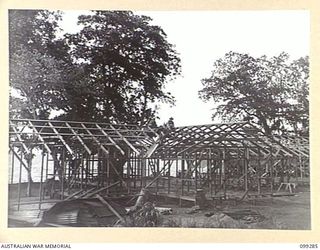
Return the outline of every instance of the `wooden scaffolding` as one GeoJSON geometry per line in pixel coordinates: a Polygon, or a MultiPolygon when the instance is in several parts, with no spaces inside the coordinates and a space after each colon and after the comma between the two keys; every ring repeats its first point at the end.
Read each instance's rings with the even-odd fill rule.
{"type": "Polygon", "coordinates": [[[180,197],[193,195],[199,190],[203,190],[210,198],[221,197],[225,198],[232,193],[237,193],[242,197],[251,193],[259,194],[268,192],[272,194],[280,183],[290,182],[290,177],[294,177],[295,181],[309,176],[309,142],[308,138],[294,136],[267,136],[260,130],[248,122],[238,123],[227,123],[159,129],[146,126],[140,127],[136,125],[67,121],[14,119],[10,121],[9,142],[9,149],[11,153],[11,167],[10,182],[13,183],[13,176],[18,174],[18,205],[21,197],[21,174],[23,167],[31,174],[33,154],[39,151],[41,155],[41,161],[39,187],[39,204],[47,198],[48,182],[57,183],[59,199],[69,199],[73,197],[84,197],[104,191],[109,195],[113,195],[136,193],[143,187],[157,194],[165,193],[180,197]]]}
{"type": "Polygon", "coordinates": [[[54,189],[58,188],[59,195],[62,200],[77,191],[78,195],[81,191],[86,195],[91,192],[115,189],[119,192],[131,193],[136,190],[130,190],[141,186],[142,181],[143,167],[141,160],[152,145],[154,145],[159,136],[153,129],[147,126],[141,127],[135,125],[66,121],[18,119],[14,119],[10,121],[9,142],[9,150],[11,154],[11,169],[10,180],[12,184],[14,175],[18,175],[18,198],[20,202],[21,192],[21,176],[23,167],[30,176],[32,169],[32,160],[35,154],[41,154],[40,178],[39,193],[40,203],[47,195],[48,185],[55,185],[54,189]]]}
{"type": "Polygon", "coordinates": [[[218,197],[226,198],[228,194],[234,194],[242,198],[249,194],[275,193],[275,184],[278,188],[281,183],[290,183],[290,178],[295,182],[308,177],[309,173],[309,139],[297,136],[267,136],[259,129],[248,122],[240,123],[227,123],[193,126],[178,127],[164,136],[152,156],[168,163],[164,172],[169,174],[163,177],[167,183],[166,191],[170,192],[170,187],[175,186],[175,191],[182,195],[194,194],[199,189],[204,190],[207,195],[213,198],[218,197]],[[172,167],[176,173],[172,184],[172,167]]]}

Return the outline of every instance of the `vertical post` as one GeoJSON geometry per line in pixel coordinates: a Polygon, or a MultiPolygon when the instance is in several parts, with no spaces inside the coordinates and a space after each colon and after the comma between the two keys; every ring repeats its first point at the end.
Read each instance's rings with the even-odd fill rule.
{"type": "Polygon", "coordinates": [[[209,176],[207,176],[209,184],[209,188],[211,197],[213,196],[212,178],[212,165],[211,154],[211,150],[210,148],[209,155],[209,156],[207,160],[207,175],[209,176]]]}
{"type": "Polygon", "coordinates": [[[75,168],[74,167],[73,165],[71,166],[70,167],[70,163],[69,161],[68,170],[68,175],[67,173],[68,177],[68,184],[69,182],[68,189],[68,194],[70,194],[70,192],[71,184],[70,186],[72,179],[71,173],[71,169],[75,168]]]}
{"type": "Polygon", "coordinates": [[[30,154],[28,154],[27,165],[28,169],[27,170],[28,183],[27,190],[27,196],[30,197],[32,196],[32,167],[32,147],[30,150],[30,154]]]}
{"type": "Polygon", "coordinates": [[[142,156],[138,156],[140,157],[139,162],[140,162],[141,174],[141,189],[144,185],[146,170],[146,165],[145,158],[142,157],[142,156]]]}
{"type": "Polygon", "coordinates": [[[22,169],[22,161],[23,157],[22,146],[20,148],[20,160],[19,175],[18,190],[18,202],[17,209],[19,212],[20,208],[21,194],[21,185],[22,169]]]}
{"type": "MultiPolygon", "coordinates": [[[[158,194],[159,188],[159,178],[157,178],[156,183],[156,194],[158,194]]],[[[157,177],[160,173],[160,168],[158,163],[157,166],[156,172],[158,173],[156,175],[157,177]]],[[[165,160],[163,160],[164,168],[165,166],[165,160]]]]}
{"type": "MultiPolygon", "coordinates": [[[[295,181],[298,182],[298,165],[296,164],[294,164],[295,170],[295,181]]],[[[290,168],[290,163],[289,166],[290,168]]]]}
{"type": "Polygon", "coordinates": [[[226,171],[226,150],[227,149],[223,148],[222,155],[223,159],[222,162],[222,176],[223,186],[224,198],[226,198],[226,173],[225,175],[226,171]]]}
{"type": "Polygon", "coordinates": [[[217,160],[219,172],[219,175],[216,177],[218,178],[217,183],[217,193],[221,191],[222,183],[223,183],[222,180],[222,164],[221,155],[218,156],[220,157],[219,160],[217,160]]]}
{"type": "Polygon", "coordinates": [[[187,159],[189,160],[186,160],[187,170],[186,170],[187,186],[187,191],[189,194],[190,190],[190,183],[192,178],[192,174],[190,174],[191,171],[190,170],[191,160],[187,159]]]}
{"type": "Polygon", "coordinates": [[[220,157],[219,162],[219,174],[218,178],[219,186],[218,190],[220,191],[220,190],[222,186],[222,177],[223,165],[222,167],[223,163],[223,153],[222,154],[221,151],[220,150],[219,157],[220,157]],[[221,153],[222,155],[222,156],[221,158],[221,153]]]}
{"type": "Polygon", "coordinates": [[[103,150],[99,149],[97,157],[97,175],[98,185],[99,187],[103,186],[101,185],[102,175],[102,156],[101,158],[102,151],[103,150]]]}
{"type": "Polygon", "coordinates": [[[300,144],[300,140],[296,138],[295,139],[295,140],[297,143],[299,155],[298,156],[299,161],[300,177],[302,181],[303,178],[303,172],[302,163],[302,159],[300,150],[301,150],[300,144]]]}
{"type": "Polygon", "coordinates": [[[137,176],[136,161],[136,154],[134,151],[133,160],[133,171],[134,185],[134,190],[136,187],[136,180],[137,176]]]}
{"type": "Polygon", "coordinates": [[[185,194],[184,193],[184,179],[185,163],[185,154],[184,152],[182,161],[181,166],[181,195],[185,194]]]}
{"type": "Polygon", "coordinates": [[[150,159],[149,158],[145,158],[146,166],[146,177],[149,177],[150,169],[150,159]]]}
{"type": "Polygon", "coordinates": [[[301,181],[303,179],[303,175],[302,162],[300,151],[299,152],[299,161],[300,175],[301,181]]]}
{"type": "Polygon", "coordinates": [[[244,148],[244,173],[245,177],[244,175],[245,179],[245,191],[248,191],[248,155],[247,155],[248,153],[247,148],[244,148]]]}
{"type": "MultiPolygon", "coordinates": [[[[110,169],[110,159],[109,156],[106,160],[106,177],[107,181],[106,179],[107,183],[106,186],[109,186],[111,182],[110,169]]],[[[107,193],[108,195],[110,190],[108,189],[107,189],[107,193]]]]}
{"type": "Polygon", "coordinates": [[[179,172],[178,167],[179,169],[179,158],[177,158],[176,161],[176,174],[175,175],[176,179],[175,177],[176,181],[176,189],[178,186],[178,182],[179,172]]]}
{"type": "Polygon", "coordinates": [[[222,156],[221,169],[221,173],[222,181],[221,185],[224,181],[225,177],[225,148],[223,148],[222,151],[222,156]]]}
{"type": "Polygon", "coordinates": [[[94,180],[95,168],[94,166],[95,162],[95,155],[92,155],[91,164],[91,172],[90,170],[91,174],[92,182],[94,180]]]}
{"type": "MultiPolygon", "coordinates": [[[[106,156],[105,153],[106,152],[101,151],[100,160],[100,181],[101,187],[104,187],[105,185],[105,170],[107,163],[107,162],[111,161],[111,159],[110,155],[106,156]]],[[[109,151],[109,148],[108,149],[109,151]]]]}
{"type": "Polygon", "coordinates": [[[261,192],[261,159],[260,161],[261,154],[260,147],[258,150],[258,168],[256,174],[257,172],[258,182],[258,193],[260,196],[261,192]]]}
{"type": "MultiPolygon", "coordinates": [[[[157,175],[156,175],[157,177],[161,168],[160,165],[161,165],[160,160],[161,159],[157,159],[157,163],[158,162],[156,167],[157,175]]],[[[163,167],[165,167],[165,161],[162,161],[163,167]]]]}
{"type": "Polygon", "coordinates": [[[52,152],[53,164],[52,176],[55,178],[56,171],[57,171],[56,167],[56,163],[57,157],[56,148],[54,147],[52,152]]]}
{"type": "Polygon", "coordinates": [[[130,149],[128,149],[128,153],[127,168],[127,181],[128,193],[130,193],[131,185],[131,156],[130,149]]]}
{"type": "Polygon", "coordinates": [[[80,179],[80,172],[76,163],[77,163],[77,159],[75,159],[75,163],[74,170],[72,170],[76,173],[74,174],[75,176],[75,180],[79,181],[80,179]]]}
{"type": "Polygon", "coordinates": [[[140,156],[138,154],[138,169],[140,177],[140,190],[143,186],[143,169],[142,169],[143,167],[142,160],[140,156]]]}
{"type": "Polygon", "coordinates": [[[85,190],[89,189],[88,188],[88,181],[89,165],[89,157],[86,153],[85,158],[85,190]]]}
{"type": "Polygon", "coordinates": [[[61,171],[61,200],[65,199],[64,198],[64,179],[65,163],[65,151],[63,147],[62,151],[62,155],[61,168],[62,168],[61,171]]]}
{"type": "Polygon", "coordinates": [[[195,156],[195,189],[197,192],[198,184],[198,182],[197,184],[198,180],[198,165],[197,156],[195,156]]]}
{"type": "Polygon", "coordinates": [[[39,210],[41,210],[41,206],[43,194],[43,189],[42,185],[43,181],[43,177],[44,163],[45,152],[44,151],[44,145],[42,148],[42,155],[40,176],[40,182],[39,197],[39,210]]]}
{"type": "Polygon", "coordinates": [[[274,182],[273,177],[273,158],[272,147],[270,147],[270,155],[271,153],[270,158],[270,173],[271,183],[270,182],[271,195],[273,192],[273,180],[274,182]]]}
{"type": "Polygon", "coordinates": [[[217,178],[216,169],[217,171],[219,167],[217,165],[217,161],[215,160],[213,160],[213,167],[214,167],[213,171],[214,169],[213,173],[214,189],[214,193],[216,196],[217,192],[217,180],[218,182],[217,178]]]}
{"type": "Polygon", "coordinates": [[[170,184],[171,180],[170,178],[171,174],[171,165],[173,162],[170,163],[170,159],[169,161],[168,172],[167,176],[168,180],[168,195],[170,192],[171,182],[170,184]]]}
{"type": "Polygon", "coordinates": [[[46,163],[45,176],[46,181],[48,179],[48,175],[49,161],[49,152],[47,152],[46,163]]]}
{"type": "MultiPolygon", "coordinates": [[[[15,157],[13,152],[12,153],[11,169],[11,179],[10,183],[13,184],[13,181],[14,177],[13,179],[14,175],[14,161],[15,157]]],[[[12,152],[14,149],[14,147],[12,147],[12,152]]]]}
{"type": "Polygon", "coordinates": [[[84,159],[82,154],[80,160],[80,165],[79,165],[81,173],[81,184],[80,189],[83,190],[84,173],[83,171],[84,169],[84,159]]]}
{"type": "Polygon", "coordinates": [[[227,181],[226,174],[225,174],[227,171],[227,162],[225,159],[224,164],[224,174],[223,185],[224,199],[226,199],[226,195],[227,181]]]}

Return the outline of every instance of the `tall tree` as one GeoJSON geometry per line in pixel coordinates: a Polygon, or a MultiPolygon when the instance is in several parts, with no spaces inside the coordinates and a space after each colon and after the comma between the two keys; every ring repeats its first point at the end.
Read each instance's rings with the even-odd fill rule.
{"type": "Polygon", "coordinates": [[[9,80],[13,92],[18,94],[10,95],[10,115],[15,117],[34,118],[48,118],[50,111],[57,107],[54,104],[61,101],[61,89],[63,89],[63,78],[67,62],[66,57],[62,57],[58,52],[64,49],[65,55],[67,51],[56,38],[56,33],[58,29],[58,22],[60,18],[59,12],[54,12],[35,10],[9,10],[9,63],[10,67],[9,80]]]}
{"type": "MultiPolygon", "coordinates": [[[[9,15],[9,57],[11,94],[10,95],[10,116],[23,118],[48,119],[53,110],[64,111],[57,119],[63,119],[110,122],[115,121],[130,123],[142,124],[155,116],[155,110],[149,106],[154,101],[173,102],[173,97],[164,90],[165,83],[180,73],[180,61],[173,45],[168,42],[166,35],[161,28],[150,24],[151,19],[144,16],[135,15],[131,12],[117,11],[96,11],[89,15],[79,17],[79,23],[83,28],[79,33],[58,39],[60,13],[38,10],[10,10],[9,15]]],[[[28,163],[28,178],[31,185],[31,163],[33,154],[25,154],[25,159],[28,163]]],[[[32,142],[28,147],[32,153],[32,142]]],[[[28,193],[31,190],[29,184],[28,193]]]]}
{"type": "Polygon", "coordinates": [[[308,87],[307,80],[309,75],[308,58],[301,58],[290,63],[288,54],[282,53],[278,56],[270,58],[264,56],[256,58],[248,55],[233,52],[229,52],[225,56],[214,63],[214,67],[211,76],[202,80],[203,89],[199,91],[199,97],[205,101],[213,100],[217,105],[213,117],[220,117],[225,120],[245,120],[252,119],[262,127],[266,134],[270,134],[274,131],[283,131],[293,126],[297,130],[300,128],[308,126],[308,87]]]}
{"type": "MultiPolygon", "coordinates": [[[[54,104],[64,99],[60,94],[63,87],[62,78],[66,62],[56,56],[61,55],[56,51],[61,50],[61,46],[56,47],[55,34],[58,28],[59,13],[46,11],[34,10],[9,10],[9,80],[11,89],[10,96],[10,109],[9,113],[11,118],[33,118],[44,119],[48,118],[52,109],[57,106],[54,104]]],[[[26,166],[28,180],[27,195],[31,197],[32,169],[32,160],[34,156],[32,152],[35,146],[32,142],[38,138],[25,136],[25,144],[29,152],[24,151],[24,158],[27,162],[26,166]]]]}
{"type": "Polygon", "coordinates": [[[56,33],[58,29],[58,21],[61,20],[61,12],[54,12],[43,10],[9,10],[9,46],[10,56],[20,52],[22,50],[21,46],[25,46],[22,48],[30,50],[35,49],[41,52],[46,53],[48,48],[54,41],[56,37],[56,33]]]}
{"type": "Polygon", "coordinates": [[[80,97],[73,101],[71,114],[75,112],[79,115],[77,119],[115,121],[134,123],[144,123],[154,115],[154,110],[149,107],[150,103],[157,101],[172,102],[172,96],[164,90],[165,83],[180,73],[180,61],[174,48],[167,40],[166,34],[161,28],[150,24],[150,17],[136,15],[128,11],[95,11],[90,15],[79,16],[78,24],[83,26],[82,30],[76,34],[66,36],[67,42],[71,49],[71,53],[74,60],[83,69],[84,73],[88,77],[85,82],[78,83],[80,88],[69,88],[73,96],[80,97]]]}

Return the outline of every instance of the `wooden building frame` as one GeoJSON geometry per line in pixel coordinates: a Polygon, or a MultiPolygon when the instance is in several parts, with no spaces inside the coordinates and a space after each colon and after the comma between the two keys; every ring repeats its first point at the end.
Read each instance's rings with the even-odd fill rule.
{"type": "Polygon", "coordinates": [[[227,192],[234,187],[237,192],[231,193],[238,193],[242,189],[242,194],[236,194],[242,198],[249,192],[259,195],[268,192],[272,194],[275,190],[274,186],[277,179],[278,184],[285,181],[284,176],[289,183],[290,176],[294,175],[296,183],[298,180],[298,172],[300,178],[308,176],[309,166],[309,142],[308,138],[296,136],[266,136],[262,131],[252,124],[248,122],[239,122],[237,123],[226,123],[192,126],[179,127],[165,136],[154,153],[153,157],[175,161],[179,161],[177,173],[179,171],[181,195],[185,194],[194,193],[198,189],[204,189],[209,196],[215,198],[227,197],[227,192]]]}
{"type": "Polygon", "coordinates": [[[113,191],[117,194],[124,194],[137,193],[142,188],[147,188],[158,196],[165,192],[167,196],[177,197],[192,196],[199,190],[204,190],[208,198],[230,198],[233,193],[242,198],[251,193],[259,195],[263,193],[274,193],[276,185],[284,181],[285,174],[289,178],[293,173],[295,182],[309,175],[309,138],[294,136],[267,136],[250,122],[226,123],[160,129],[147,126],[140,127],[136,125],[67,121],[18,119],[11,119],[10,123],[9,140],[9,149],[12,155],[11,182],[15,171],[19,172],[18,195],[18,204],[20,204],[21,191],[21,169],[31,170],[33,149],[41,150],[42,154],[39,193],[39,208],[45,197],[46,182],[50,179],[57,179],[59,183],[59,193],[61,199],[70,199],[74,197],[84,197],[104,191],[110,196],[113,191]],[[15,168],[17,158],[20,168],[15,168]],[[49,164],[53,167],[49,170],[49,164]]]}

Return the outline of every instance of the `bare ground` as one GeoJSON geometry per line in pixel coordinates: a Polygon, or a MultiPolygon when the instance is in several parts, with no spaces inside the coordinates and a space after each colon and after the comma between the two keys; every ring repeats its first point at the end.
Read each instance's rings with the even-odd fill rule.
{"type": "MultiPolygon", "coordinates": [[[[170,204],[158,204],[162,207],[171,207],[173,212],[171,215],[162,215],[162,223],[158,226],[169,227],[188,227],[211,228],[241,228],[264,229],[278,229],[301,230],[311,230],[311,219],[310,196],[309,188],[304,188],[298,191],[295,196],[286,196],[256,199],[249,201],[244,201],[235,205],[236,204],[219,204],[215,207],[206,209],[206,210],[195,211],[195,213],[189,214],[189,212],[193,209],[170,204]],[[248,221],[240,219],[234,219],[226,215],[224,212],[231,210],[233,211],[250,210],[255,211],[260,214],[262,219],[258,221],[248,221]],[[209,212],[212,216],[207,216],[209,212]]],[[[17,187],[12,186],[8,197],[13,200],[17,195],[17,187]]],[[[37,189],[38,189],[37,185],[33,185],[33,192],[34,196],[39,195],[37,189]]],[[[21,196],[25,198],[25,185],[22,185],[21,196]]]]}
{"type": "Polygon", "coordinates": [[[185,208],[173,207],[173,213],[170,215],[163,215],[163,226],[168,227],[199,227],[204,228],[208,227],[219,228],[241,228],[264,229],[278,229],[301,230],[311,230],[310,196],[309,192],[298,192],[295,196],[286,196],[269,198],[265,198],[253,201],[245,201],[236,205],[223,205],[204,210],[197,211],[191,215],[187,213],[193,209],[185,208]],[[261,215],[260,220],[258,221],[250,221],[239,219],[233,219],[225,214],[223,213],[230,210],[235,212],[240,211],[246,211],[251,210],[256,212],[261,215]],[[208,217],[208,213],[214,214],[208,217]]]}

